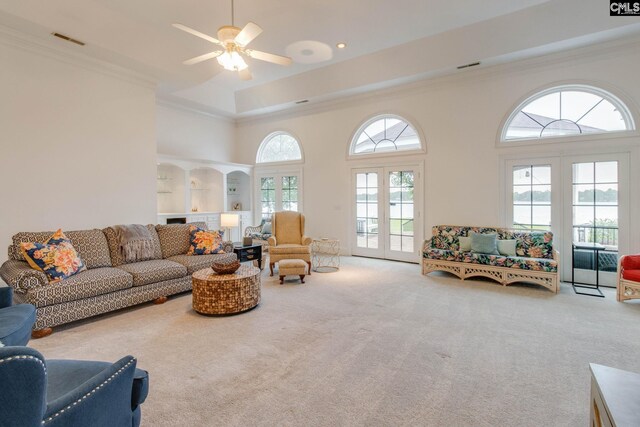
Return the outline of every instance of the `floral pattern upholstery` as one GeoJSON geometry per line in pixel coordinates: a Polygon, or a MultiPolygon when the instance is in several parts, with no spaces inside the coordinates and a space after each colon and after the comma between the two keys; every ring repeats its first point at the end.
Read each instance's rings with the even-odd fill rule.
{"type": "MultiPolygon", "coordinates": [[[[88,269],[112,266],[106,237],[101,229],[88,229],[90,230],[68,231],[65,233],[73,245],[80,258],[83,260],[88,269]]],[[[47,232],[19,232],[12,236],[13,249],[9,251],[9,259],[16,260],[25,261],[20,249],[21,242],[39,242],[43,243],[53,234],[52,230],[47,232]]]]}
{"type": "Polygon", "coordinates": [[[191,224],[189,229],[190,235],[190,248],[186,255],[206,255],[224,253],[223,246],[223,239],[221,234],[217,231],[208,231],[191,224]]]}
{"type": "Polygon", "coordinates": [[[524,270],[552,272],[556,272],[558,265],[556,260],[543,258],[536,258],[482,254],[467,252],[455,251],[431,248],[427,248],[424,252],[424,257],[429,259],[459,262],[486,265],[524,270]]]}
{"type": "MultiPolygon", "coordinates": [[[[481,233],[497,233],[500,240],[514,239],[517,240],[516,253],[519,257],[553,259],[554,258],[553,247],[553,233],[546,231],[525,231],[500,228],[478,227],[473,227],[443,225],[433,227],[432,232],[433,236],[430,241],[430,248],[454,251],[458,251],[460,247],[459,237],[464,236],[468,236],[470,232],[481,233]]],[[[424,250],[429,249],[425,247],[424,250]]]]}
{"type": "Polygon", "coordinates": [[[31,267],[37,270],[44,272],[48,277],[50,282],[56,282],[67,278],[86,269],[84,262],[78,255],[71,242],[60,229],[43,243],[37,242],[22,242],[20,246],[23,256],[31,267]]]}

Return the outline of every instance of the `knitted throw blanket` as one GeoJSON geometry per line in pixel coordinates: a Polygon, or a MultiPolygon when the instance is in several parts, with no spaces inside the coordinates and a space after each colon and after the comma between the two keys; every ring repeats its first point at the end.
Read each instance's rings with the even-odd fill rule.
{"type": "Polygon", "coordinates": [[[121,253],[126,263],[146,260],[154,258],[154,251],[152,243],[152,237],[150,231],[143,225],[133,224],[131,225],[118,225],[114,226],[118,241],[118,245],[121,253]]]}

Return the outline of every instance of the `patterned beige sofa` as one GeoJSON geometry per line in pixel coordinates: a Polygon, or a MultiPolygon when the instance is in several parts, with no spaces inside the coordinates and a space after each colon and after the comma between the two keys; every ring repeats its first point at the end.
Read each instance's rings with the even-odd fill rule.
{"type": "Polygon", "coordinates": [[[528,282],[541,285],[556,293],[559,291],[559,258],[558,253],[553,246],[553,233],[546,231],[530,231],[499,228],[440,225],[432,228],[432,238],[425,241],[423,245],[422,271],[425,275],[433,271],[444,271],[454,274],[463,279],[474,276],[484,276],[497,281],[503,285],[519,282],[528,282]],[[460,251],[460,238],[469,236],[469,232],[482,233],[496,233],[501,240],[516,239],[516,256],[494,255],[460,251]]]}
{"type": "MultiPolygon", "coordinates": [[[[191,290],[191,273],[210,266],[214,259],[235,257],[232,242],[224,242],[225,254],[191,256],[186,255],[190,246],[189,233],[189,224],[147,225],[153,239],[154,259],[126,264],[120,253],[113,228],[97,229],[65,232],[88,269],[69,278],[50,285],[45,274],[30,267],[24,259],[20,250],[20,242],[45,241],[53,232],[20,232],[12,237],[12,243],[9,247],[9,259],[0,268],[0,277],[13,289],[16,303],[30,303],[37,307],[37,316],[32,335],[37,338],[51,334],[52,327],[149,301],[164,302],[167,296],[191,290]]],[[[204,229],[205,223],[195,223],[204,229]]]]}

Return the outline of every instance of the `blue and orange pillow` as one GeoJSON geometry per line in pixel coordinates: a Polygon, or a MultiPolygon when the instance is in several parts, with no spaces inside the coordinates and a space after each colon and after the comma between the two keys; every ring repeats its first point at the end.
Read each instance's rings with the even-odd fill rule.
{"type": "Polygon", "coordinates": [[[197,255],[220,254],[225,253],[223,249],[223,233],[216,231],[208,231],[191,224],[189,228],[190,236],[190,248],[186,255],[197,255]]]}
{"type": "Polygon", "coordinates": [[[21,243],[21,251],[30,266],[35,269],[44,272],[49,279],[50,283],[54,283],[72,276],[78,272],[86,270],[86,266],[82,260],[78,255],[70,240],[64,234],[60,228],[44,243],[32,242],[21,243]]]}

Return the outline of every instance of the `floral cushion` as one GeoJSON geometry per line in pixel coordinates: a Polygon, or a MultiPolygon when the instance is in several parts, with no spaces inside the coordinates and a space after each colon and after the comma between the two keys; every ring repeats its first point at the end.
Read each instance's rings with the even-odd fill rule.
{"type": "Polygon", "coordinates": [[[525,257],[553,259],[553,233],[548,231],[537,231],[515,230],[500,228],[458,226],[441,225],[433,227],[432,232],[433,236],[430,242],[430,247],[437,249],[456,251],[460,249],[459,237],[468,236],[470,232],[480,233],[484,234],[491,233],[497,233],[500,240],[508,240],[513,239],[517,240],[516,251],[517,256],[525,257]]]}
{"type": "Polygon", "coordinates": [[[556,272],[558,264],[556,260],[543,258],[517,257],[474,253],[430,248],[424,250],[424,257],[429,259],[487,265],[525,270],[552,272],[556,272]]]}
{"type": "Polygon", "coordinates": [[[48,240],[43,243],[35,242],[25,242],[21,243],[21,251],[24,257],[32,268],[44,272],[47,276],[50,282],[56,282],[69,277],[81,271],[86,270],[86,266],[82,260],[78,255],[71,242],[64,234],[60,228],[48,240]]]}
{"type": "Polygon", "coordinates": [[[190,238],[190,247],[186,255],[207,255],[212,254],[225,253],[223,249],[223,236],[217,231],[208,231],[194,225],[189,226],[190,238]]]}

